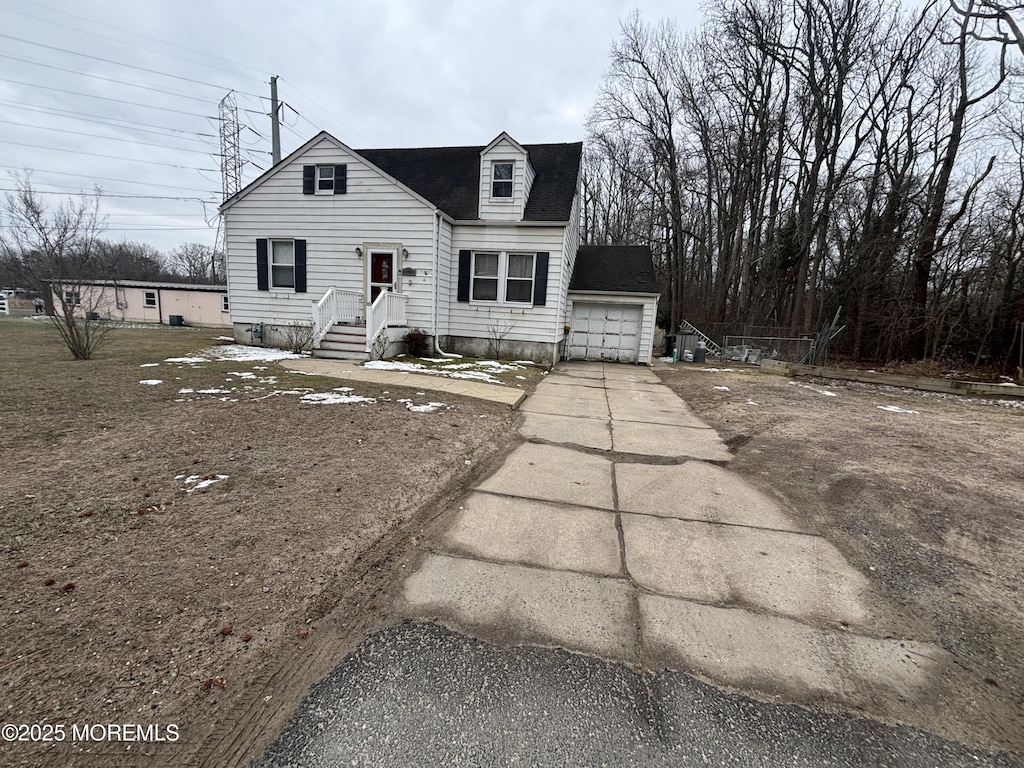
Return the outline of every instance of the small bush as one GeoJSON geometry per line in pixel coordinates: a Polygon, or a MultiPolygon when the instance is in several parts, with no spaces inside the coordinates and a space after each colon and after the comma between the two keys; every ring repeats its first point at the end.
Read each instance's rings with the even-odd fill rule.
{"type": "Polygon", "coordinates": [[[283,338],[286,348],[290,351],[296,353],[301,353],[307,351],[311,348],[312,344],[314,330],[312,324],[308,324],[293,322],[283,327],[283,338]]]}
{"type": "Polygon", "coordinates": [[[404,335],[403,339],[407,346],[407,352],[412,356],[421,358],[430,355],[430,335],[419,329],[411,329],[404,335]]]}

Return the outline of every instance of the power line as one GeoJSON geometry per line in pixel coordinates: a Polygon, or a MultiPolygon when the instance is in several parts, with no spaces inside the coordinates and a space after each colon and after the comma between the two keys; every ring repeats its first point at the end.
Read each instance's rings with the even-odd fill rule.
{"type": "Polygon", "coordinates": [[[44,126],[31,125],[5,120],[0,120],[0,123],[16,125],[28,128],[39,129],[74,135],[84,136],[93,138],[114,140],[120,143],[130,143],[139,145],[156,147],[181,152],[186,152],[198,154],[209,155],[210,151],[169,146],[152,142],[147,142],[117,137],[107,136],[44,126]]]}
{"type": "MultiPolygon", "coordinates": [[[[237,62],[143,34],[131,30],[97,21],[34,1],[30,5],[36,8],[44,8],[52,12],[84,21],[94,25],[126,33],[143,39],[160,43],[164,45],[186,51],[256,72],[263,76],[265,71],[240,62],[237,62]]],[[[202,66],[210,66],[200,62],[147,48],[133,43],[100,34],[94,31],[84,30],[79,27],[63,24],[59,22],[25,13],[8,9],[11,12],[58,26],[72,29],[104,39],[112,40],[142,50],[177,59],[202,66]]],[[[228,74],[237,75],[237,73],[224,70],[219,70],[228,74]]]]}
{"type": "MultiPolygon", "coordinates": [[[[347,129],[347,132],[361,139],[365,142],[367,138],[361,134],[347,122],[320,105],[317,101],[303,92],[293,83],[289,80],[286,81],[295,92],[302,96],[316,109],[321,111],[329,117],[335,120],[341,125],[347,129]]],[[[321,129],[307,119],[311,125],[318,130],[321,129]]],[[[278,78],[284,81],[285,78],[278,78]]]]}
{"type": "MultiPolygon", "coordinates": [[[[191,201],[205,203],[217,204],[217,201],[205,200],[200,198],[192,197],[157,196],[124,194],[112,193],[106,191],[102,191],[99,196],[103,198],[160,200],[191,201]]],[[[37,190],[33,189],[33,194],[43,194],[69,196],[67,192],[62,192],[43,190],[37,190]]],[[[0,187],[0,191],[7,192],[21,192],[16,188],[10,188],[0,187]]]]}
{"type": "MultiPolygon", "coordinates": [[[[100,115],[84,114],[70,110],[65,110],[54,107],[45,107],[0,99],[0,104],[24,110],[57,116],[133,130],[154,133],[163,133],[167,132],[185,134],[189,137],[217,138],[215,134],[204,133],[161,126],[118,118],[101,119],[100,115]]],[[[206,119],[217,119],[209,117],[206,119]]]]}
{"type": "Polygon", "coordinates": [[[144,163],[187,170],[216,172],[216,169],[207,169],[160,162],[156,161],[122,157],[81,151],[82,150],[45,146],[5,140],[0,140],[0,143],[5,144],[55,151],[67,152],[71,153],[125,161],[144,163]]]}
{"type": "MultiPolygon", "coordinates": [[[[209,116],[200,114],[187,112],[171,108],[161,107],[153,105],[141,104],[135,101],[118,99],[64,89],[62,89],[21,81],[12,80],[4,78],[0,78],[0,82],[5,82],[29,87],[39,89],[74,95],[81,97],[98,99],[117,103],[128,104],[137,107],[165,111],[188,116],[204,118],[209,116]]],[[[0,37],[7,37],[1,33],[0,33],[0,37]]]]}
{"type": "MultiPolygon", "coordinates": [[[[214,190],[184,187],[176,185],[161,184],[150,182],[96,176],[89,174],[80,174],[62,171],[54,171],[38,169],[31,169],[33,172],[63,176],[78,177],[96,180],[110,181],[179,190],[201,192],[207,194],[215,194],[214,190]]],[[[0,168],[4,168],[17,171],[25,170],[24,168],[16,166],[0,165],[0,168]]]]}
{"type": "MultiPolygon", "coordinates": [[[[6,34],[0,32],[0,37],[55,51],[128,68],[199,85],[215,88],[224,91],[233,89],[227,86],[209,83],[191,78],[172,74],[113,60],[82,53],[6,34]]],[[[257,94],[245,94],[259,98],[257,94]]]]}
{"type": "Polygon", "coordinates": [[[33,60],[1,53],[0,57],[14,60],[38,66],[61,71],[114,83],[156,92],[166,95],[208,103],[209,99],[202,97],[179,93],[101,75],[33,60]]]}

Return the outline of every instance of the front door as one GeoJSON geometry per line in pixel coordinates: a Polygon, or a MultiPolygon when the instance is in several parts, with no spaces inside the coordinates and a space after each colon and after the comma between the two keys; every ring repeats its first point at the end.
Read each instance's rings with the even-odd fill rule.
{"type": "Polygon", "coordinates": [[[382,290],[395,291],[395,251],[370,251],[369,282],[369,288],[370,304],[374,301],[382,290]]]}

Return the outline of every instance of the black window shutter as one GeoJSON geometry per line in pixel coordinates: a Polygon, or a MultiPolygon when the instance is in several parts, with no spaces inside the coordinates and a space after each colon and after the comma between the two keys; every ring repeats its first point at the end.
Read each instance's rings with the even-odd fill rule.
{"type": "Polygon", "coordinates": [[[256,240],[257,287],[261,291],[269,291],[269,286],[268,239],[262,238],[256,240]]]}
{"type": "Polygon", "coordinates": [[[347,165],[342,164],[334,166],[334,194],[346,194],[347,190],[347,165]]]}
{"type": "Polygon", "coordinates": [[[457,300],[460,302],[468,302],[470,293],[471,265],[472,257],[471,250],[459,250],[458,275],[458,289],[457,300]]]}
{"type": "Polygon", "coordinates": [[[545,306],[548,276],[549,252],[540,252],[536,254],[536,264],[533,303],[534,306],[545,306]]]}
{"type": "Polygon", "coordinates": [[[311,195],[315,194],[316,166],[312,165],[303,165],[303,194],[311,195]]]}
{"type": "Polygon", "coordinates": [[[306,241],[298,239],[294,241],[295,291],[298,293],[305,293],[307,289],[307,254],[306,241]]]}

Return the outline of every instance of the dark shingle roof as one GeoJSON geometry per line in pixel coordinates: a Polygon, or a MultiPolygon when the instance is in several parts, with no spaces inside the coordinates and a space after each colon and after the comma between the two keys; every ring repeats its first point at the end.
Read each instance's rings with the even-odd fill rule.
{"type": "Polygon", "coordinates": [[[577,253],[574,269],[569,288],[570,291],[599,291],[637,293],[659,293],[651,249],[647,246],[580,246],[577,253]]]}
{"type": "MultiPolygon", "coordinates": [[[[480,154],[484,147],[442,147],[410,149],[363,149],[355,151],[373,164],[410,188],[455,219],[464,220],[478,219],[480,154]]],[[[524,214],[524,221],[566,221],[571,218],[572,202],[576,189],[583,143],[523,145],[536,174],[524,214]]]]}

